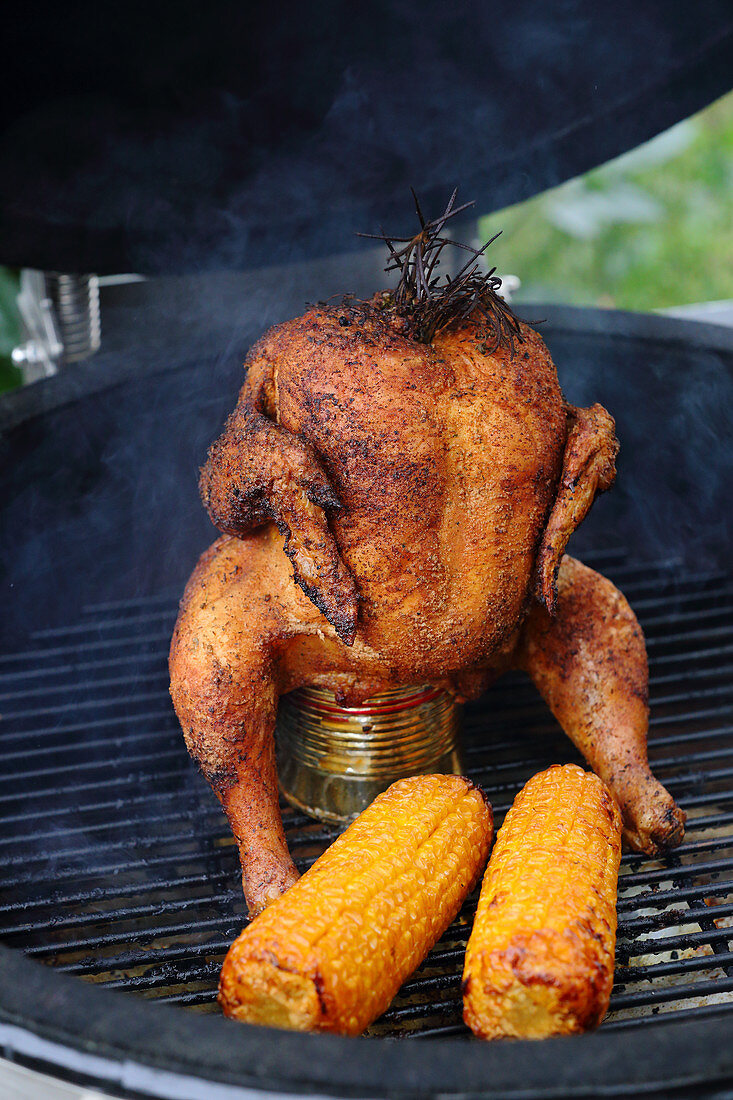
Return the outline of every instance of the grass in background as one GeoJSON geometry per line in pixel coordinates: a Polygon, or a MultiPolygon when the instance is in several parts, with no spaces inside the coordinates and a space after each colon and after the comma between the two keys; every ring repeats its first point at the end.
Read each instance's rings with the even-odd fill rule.
{"type": "Polygon", "coordinates": [[[0,391],[6,390],[18,385],[21,379],[20,371],[13,366],[11,359],[12,348],[18,343],[20,336],[15,300],[18,292],[18,274],[6,268],[0,268],[0,391]]]}
{"type": "Polygon", "coordinates": [[[636,150],[537,197],[481,219],[479,227],[482,242],[501,228],[504,234],[493,247],[491,263],[520,277],[522,286],[515,299],[555,301],[644,311],[702,301],[733,299],[733,92],[692,118],[681,123],[636,150]]]}
{"type": "MultiPolygon", "coordinates": [[[[522,286],[515,299],[555,301],[644,311],[702,301],[733,298],[733,92],[699,114],[683,122],[638,149],[535,198],[480,219],[479,228],[482,242],[502,227],[504,234],[492,249],[491,263],[520,277],[522,286]]],[[[18,274],[0,267],[0,391],[19,384],[20,374],[11,364],[10,353],[19,336],[15,300],[18,274]]]]}

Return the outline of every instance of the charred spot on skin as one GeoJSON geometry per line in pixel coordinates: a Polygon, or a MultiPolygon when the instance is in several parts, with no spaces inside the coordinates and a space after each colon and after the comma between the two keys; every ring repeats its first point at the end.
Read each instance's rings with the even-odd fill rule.
{"type": "Polygon", "coordinates": [[[232,766],[216,768],[208,768],[204,762],[200,765],[202,773],[215,792],[220,797],[232,789],[238,782],[237,770],[232,766]]]}
{"type": "Polygon", "coordinates": [[[632,683],[629,683],[629,687],[631,694],[639,699],[645,707],[649,707],[649,694],[648,683],[640,685],[632,683]]]}
{"type": "Polygon", "coordinates": [[[674,804],[667,807],[665,814],[665,819],[668,824],[677,824],[679,820],[686,821],[687,814],[674,804]]]}
{"type": "Polygon", "coordinates": [[[294,566],[294,580],[314,606],[319,610],[334,628],[338,636],[347,646],[351,647],[355,641],[357,625],[356,620],[356,613],[342,612],[330,606],[318,588],[310,584],[297,573],[294,566]]]}

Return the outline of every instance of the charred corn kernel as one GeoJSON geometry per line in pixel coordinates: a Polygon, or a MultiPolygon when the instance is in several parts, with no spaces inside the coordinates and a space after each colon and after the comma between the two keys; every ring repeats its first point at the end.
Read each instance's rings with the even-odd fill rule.
{"type": "Polygon", "coordinates": [[[301,879],[254,920],[231,946],[222,969],[218,998],[226,1015],[248,1022],[297,1029],[359,1034],[387,1008],[403,981],[416,968],[453,919],[478,878],[488,853],[493,829],[492,812],[482,793],[467,779],[453,775],[431,775],[400,780],[378,797],[312,866],[301,879]]]}
{"type": "Polygon", "coordinates": [[[574,765],[552,767],[532,778],[518,795],[499,833],[482,885],[475,922],[467,948],[463,978],[465,1023],[480,1037],[538,1038],[581,1031],[598,1024],[607,1010],[612,985],[616,927],[616,893],[621,850],[621,822],[619,809],[600,778],[574,765]]]}

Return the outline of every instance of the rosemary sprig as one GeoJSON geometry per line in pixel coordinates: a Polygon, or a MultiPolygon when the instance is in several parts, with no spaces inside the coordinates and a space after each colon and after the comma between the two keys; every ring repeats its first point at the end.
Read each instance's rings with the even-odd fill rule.
{"type": "Polygon", "coordinates": [[[484,344],[489,355],[503,344],[514,354],[514,341],[522,342],[520,324],[508,305],[497,293],[502,284],[495,267],[487,272],[481,270],[481,259],[490,245],[498,238],[498,233],[478,249],[443,236],[443,229],[448,221],[474,205],[471,201],[456,207],[457,188],[455,189],[443,213],[435,219],[425,220],[417,195],[412,191],[421,231],[411,237],[399,237],[387,234],[358,234],[365,238],[385,241],[389,252],[389,260],[385,272],[400,271],[400,279],[392,298],[394,309],[408,318],[414,338],[429,344],[439,332],[465,319],[479,309],[487,326],[484,344]],[[446,246],[468,251],[471,255],[453,278],[446,274],[442,279],[437,270],[446,246]]]}

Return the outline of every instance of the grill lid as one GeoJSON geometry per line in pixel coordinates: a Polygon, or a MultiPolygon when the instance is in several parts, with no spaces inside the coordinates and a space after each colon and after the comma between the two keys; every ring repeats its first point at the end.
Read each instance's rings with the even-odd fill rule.
{"type": "Polygon", "coordinates": [[[733,18],[728,0],[619,0],[612,4],[563,3],[459,4],[415,0],[344,3],[241,5],[212,0],[205,6],[151,5],[136,0],[103,12],[92,2],[61,7],[31,0],[5,14],[0,107],[0,262],[49,270],[146,273],[246,267],[313,257],[353,247],[353,231],[403,226],[407,188],[417,186],[429,209],[437,209],[457,182],[483,213],[518,201],[630,149],[729,90],[733,68],[733,18]]]}

